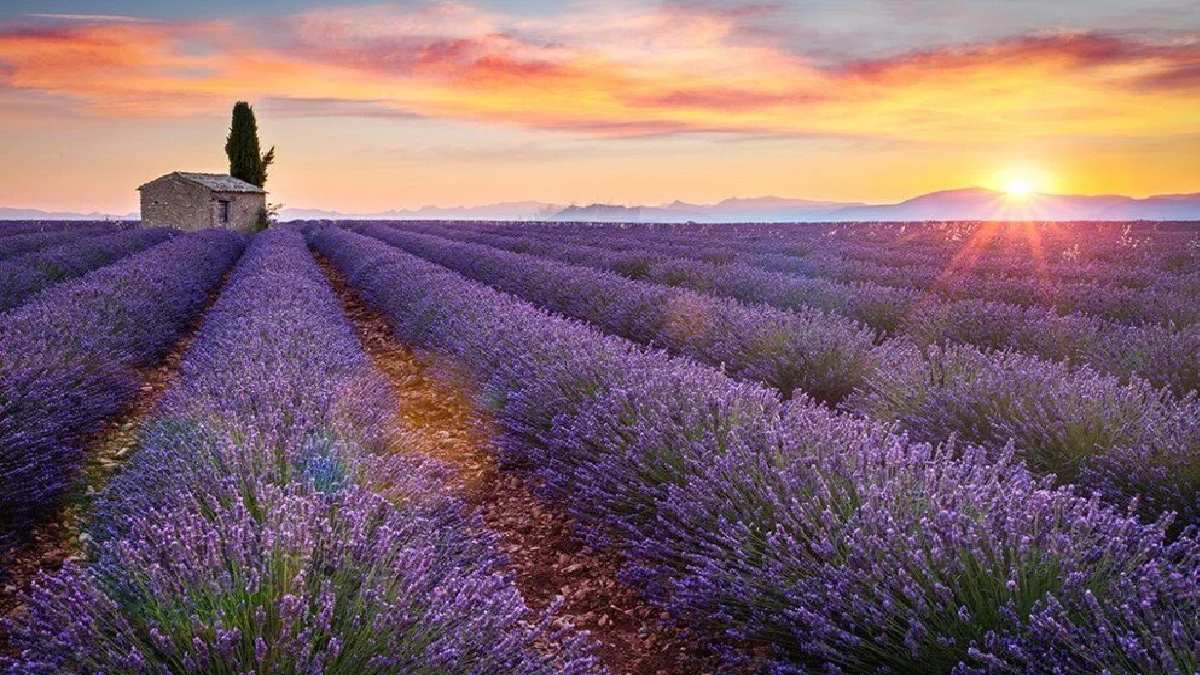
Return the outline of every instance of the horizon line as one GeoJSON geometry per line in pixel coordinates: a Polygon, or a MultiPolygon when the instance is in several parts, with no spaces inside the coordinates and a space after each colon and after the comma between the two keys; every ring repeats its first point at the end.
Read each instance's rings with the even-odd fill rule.
{"type": "MultiPolygon", "coordinates": [[[[972,191],[988,192],[1000,196],[1007,196],[1006,191],[977,185],[938,189],[920,193],[892,202],[847,201],[805,197],[796,197],[767,194],[752,196],[729,196],[713,201],[690,202],[682,199],[642,203],[633,203],[602,201],[579,202],[575,201],[565,202],[545,201],[537,198],[504,200],[469,204],[462,203],[451,205],[425,204],[418,206],[395,206],[377,210],[344,210],[340,207],[318,206],[290,206],[285,203],[281,205],[284,210],[324,211],[348,215],[369,215],[393,212],[417,212],[427,210],[454,210],[475,209],[506,204],[533,203],[561,209],[580,208],[603,206],[626,208],[665,208],[677,203],[700,207],[713,207],[728,201],[739,200],[747,201],[770,199],[828,204],[833,208],[844,207],[855,208],[895,206],[918,198],[945,193],[972,191]]],[[[1033,192],[1019,200],[1027,202],[1039,198],[1052,197],[1104,198],[1111,197],[1142,201],[1157,198],[1200,196],[1199,189],[1193,192],[1155,192],[1141,197],[1111,192],[1093,193],[1033,192]]],[[[77,209],[56,207],[0,205],[0,210],[29,211],[83,215],[125,216],[139,213],[137,207],[120,213],[94,208],[77,209]]]]}

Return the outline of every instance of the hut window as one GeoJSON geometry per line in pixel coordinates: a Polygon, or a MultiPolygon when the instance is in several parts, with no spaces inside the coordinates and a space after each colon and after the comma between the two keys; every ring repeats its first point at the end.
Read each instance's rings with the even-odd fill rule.
{"type": "Polygon", "coordinates": [[[219,203],[219,219],[221,223],[226,224],[229,222],[230,201],[221,200],[219,203]]]}

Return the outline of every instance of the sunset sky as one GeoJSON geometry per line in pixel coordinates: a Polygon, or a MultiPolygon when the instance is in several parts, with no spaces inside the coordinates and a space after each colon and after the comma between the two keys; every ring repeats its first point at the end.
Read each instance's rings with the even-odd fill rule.
{"type": "Polygon", "coordinates": [[[977,185],[1000,188],[1017,176],[1044,192],[1147,194],[1200,191],[1200,4],[1197,0],[1054,2],[1017,0],[744,2],[719,0],[662,2],[306,2],[217,0],[205,2],[5,0],[0,6],[0,206],[127,212],[136,210],[136,185],[170,170],[226,171],[223,145],[231,103],[242,98],[255,105],[264,144],[278,147],[268,187],[273,202],[350,211],[532,199],[564,203],[698,201],[763,195],[882,202],[939,189],[977,185]]]}

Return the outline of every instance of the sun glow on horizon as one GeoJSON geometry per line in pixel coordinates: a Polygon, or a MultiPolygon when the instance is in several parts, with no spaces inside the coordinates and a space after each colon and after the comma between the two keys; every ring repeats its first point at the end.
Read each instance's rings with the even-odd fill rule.
{"type": "Polygon", "coordinates": [[[280,150],[270,181],[273,202],[351,212],[508,202],[657,204],[675,201],[714,203],[738,195],[887,205],[945,189],[987,188],[1000,210],[1031,210],[1051,194],[1122,194],[1136,197],[1195,192],[1200,184],[1197,59],[1200,53],[1200,13],[1184,22],[1147,17],[1127,26],[1128,7],[1102,14],[1090,3],[1030,3],[1020,12],[1000,11],[1001,0],[969,2],[937,23],[901,20],[890,3],[766,3],[750,0],[601,3],[461,0],[390,3],[274,0],[270,12],[242,4],[71,0],[71,14],[0,8],[0,155],[12,168],[0,184],[0,205],[60,211],[127,213],[137,210],[136,185],[173,170],[221,170],[230,105],[245,97],[256,107],[261,141],[280,150]]]}
{"type": "Polygon", "coordinates": [[[1005,187],[1005,191],[1009,197],[1019,199],[1026,199],[1034,194],[1036,187],[1032,181],[1027,178],[1021,177],[1017,177],[1006,182],[1005,187]]]}
{"type": "Polygon", "coordinates": [[[1029,167],[1012,167],[999,174],[995,182],[1004,193],[1008,199],[1019,201],[1025,201],[1036,195],[1046,191],[1047,181],[1046,174],[1040,170],[1029,167]]]}

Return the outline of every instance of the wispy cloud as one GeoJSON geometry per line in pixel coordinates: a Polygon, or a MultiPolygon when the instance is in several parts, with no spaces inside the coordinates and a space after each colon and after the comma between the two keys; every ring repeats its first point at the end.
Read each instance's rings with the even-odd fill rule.
{"type": "Polygon", "coordinates": [[[411,111],[394,107],[385,99],[345,99],[329,97],[305,97],[271,96],[260,100],[259,109],[265,112],[287,117],[346,117],[417,119],[423,117],[411,111]]]}
{"type": "Polygon", "coordinates": [[[27,13],[23,16],[39,19],[46,19],[77,22],[106,23],[158,23],[159,19],[126,15],[98,14],[56,13],[27,13]]]}
{"type": "Polygon", "coordinates": [[[1200,34],[1168,40],[1156,41],[1118,33],[1057,31],[1008,38],[982,43],[957,45],[935,49],[914,50],[882,58],[850,61],[837,69],[843,74],[876,80],[903,79],[922,74],[941,74],[981,70],[1014,69],[1025,65],[1054,68],[1061,72],[1093,73],[1107,69],[1121,69],[1129,72],[1131,82],[1190,66],[1200,65],[1200,34]]]}
{"type": "Polygon", "coordinates": [[[456,1],[417,2],[403,6],[318,8],[256,24],[227,21],[150,23],[105,15],[37,15],[71,20],[0,28],[0,76],[7,87],[64,96],[92,114],[170,116],[222,109],[227,100],[253,92],[271,109],[293,117],[442,118],[618,138],[687,134],[844,138],[849,137],[992,140],[1059,133],[1170,135],[1193,124],[1200,68],[1200,35],[1176,31],[1167,36],[1088,30],[1058,30],[899,51],[869,59],[810,57],[772,23],[784,6],[770,3],[677,0],[657,5],[584,3],[537,15],[504,12],[456,1]]]}

